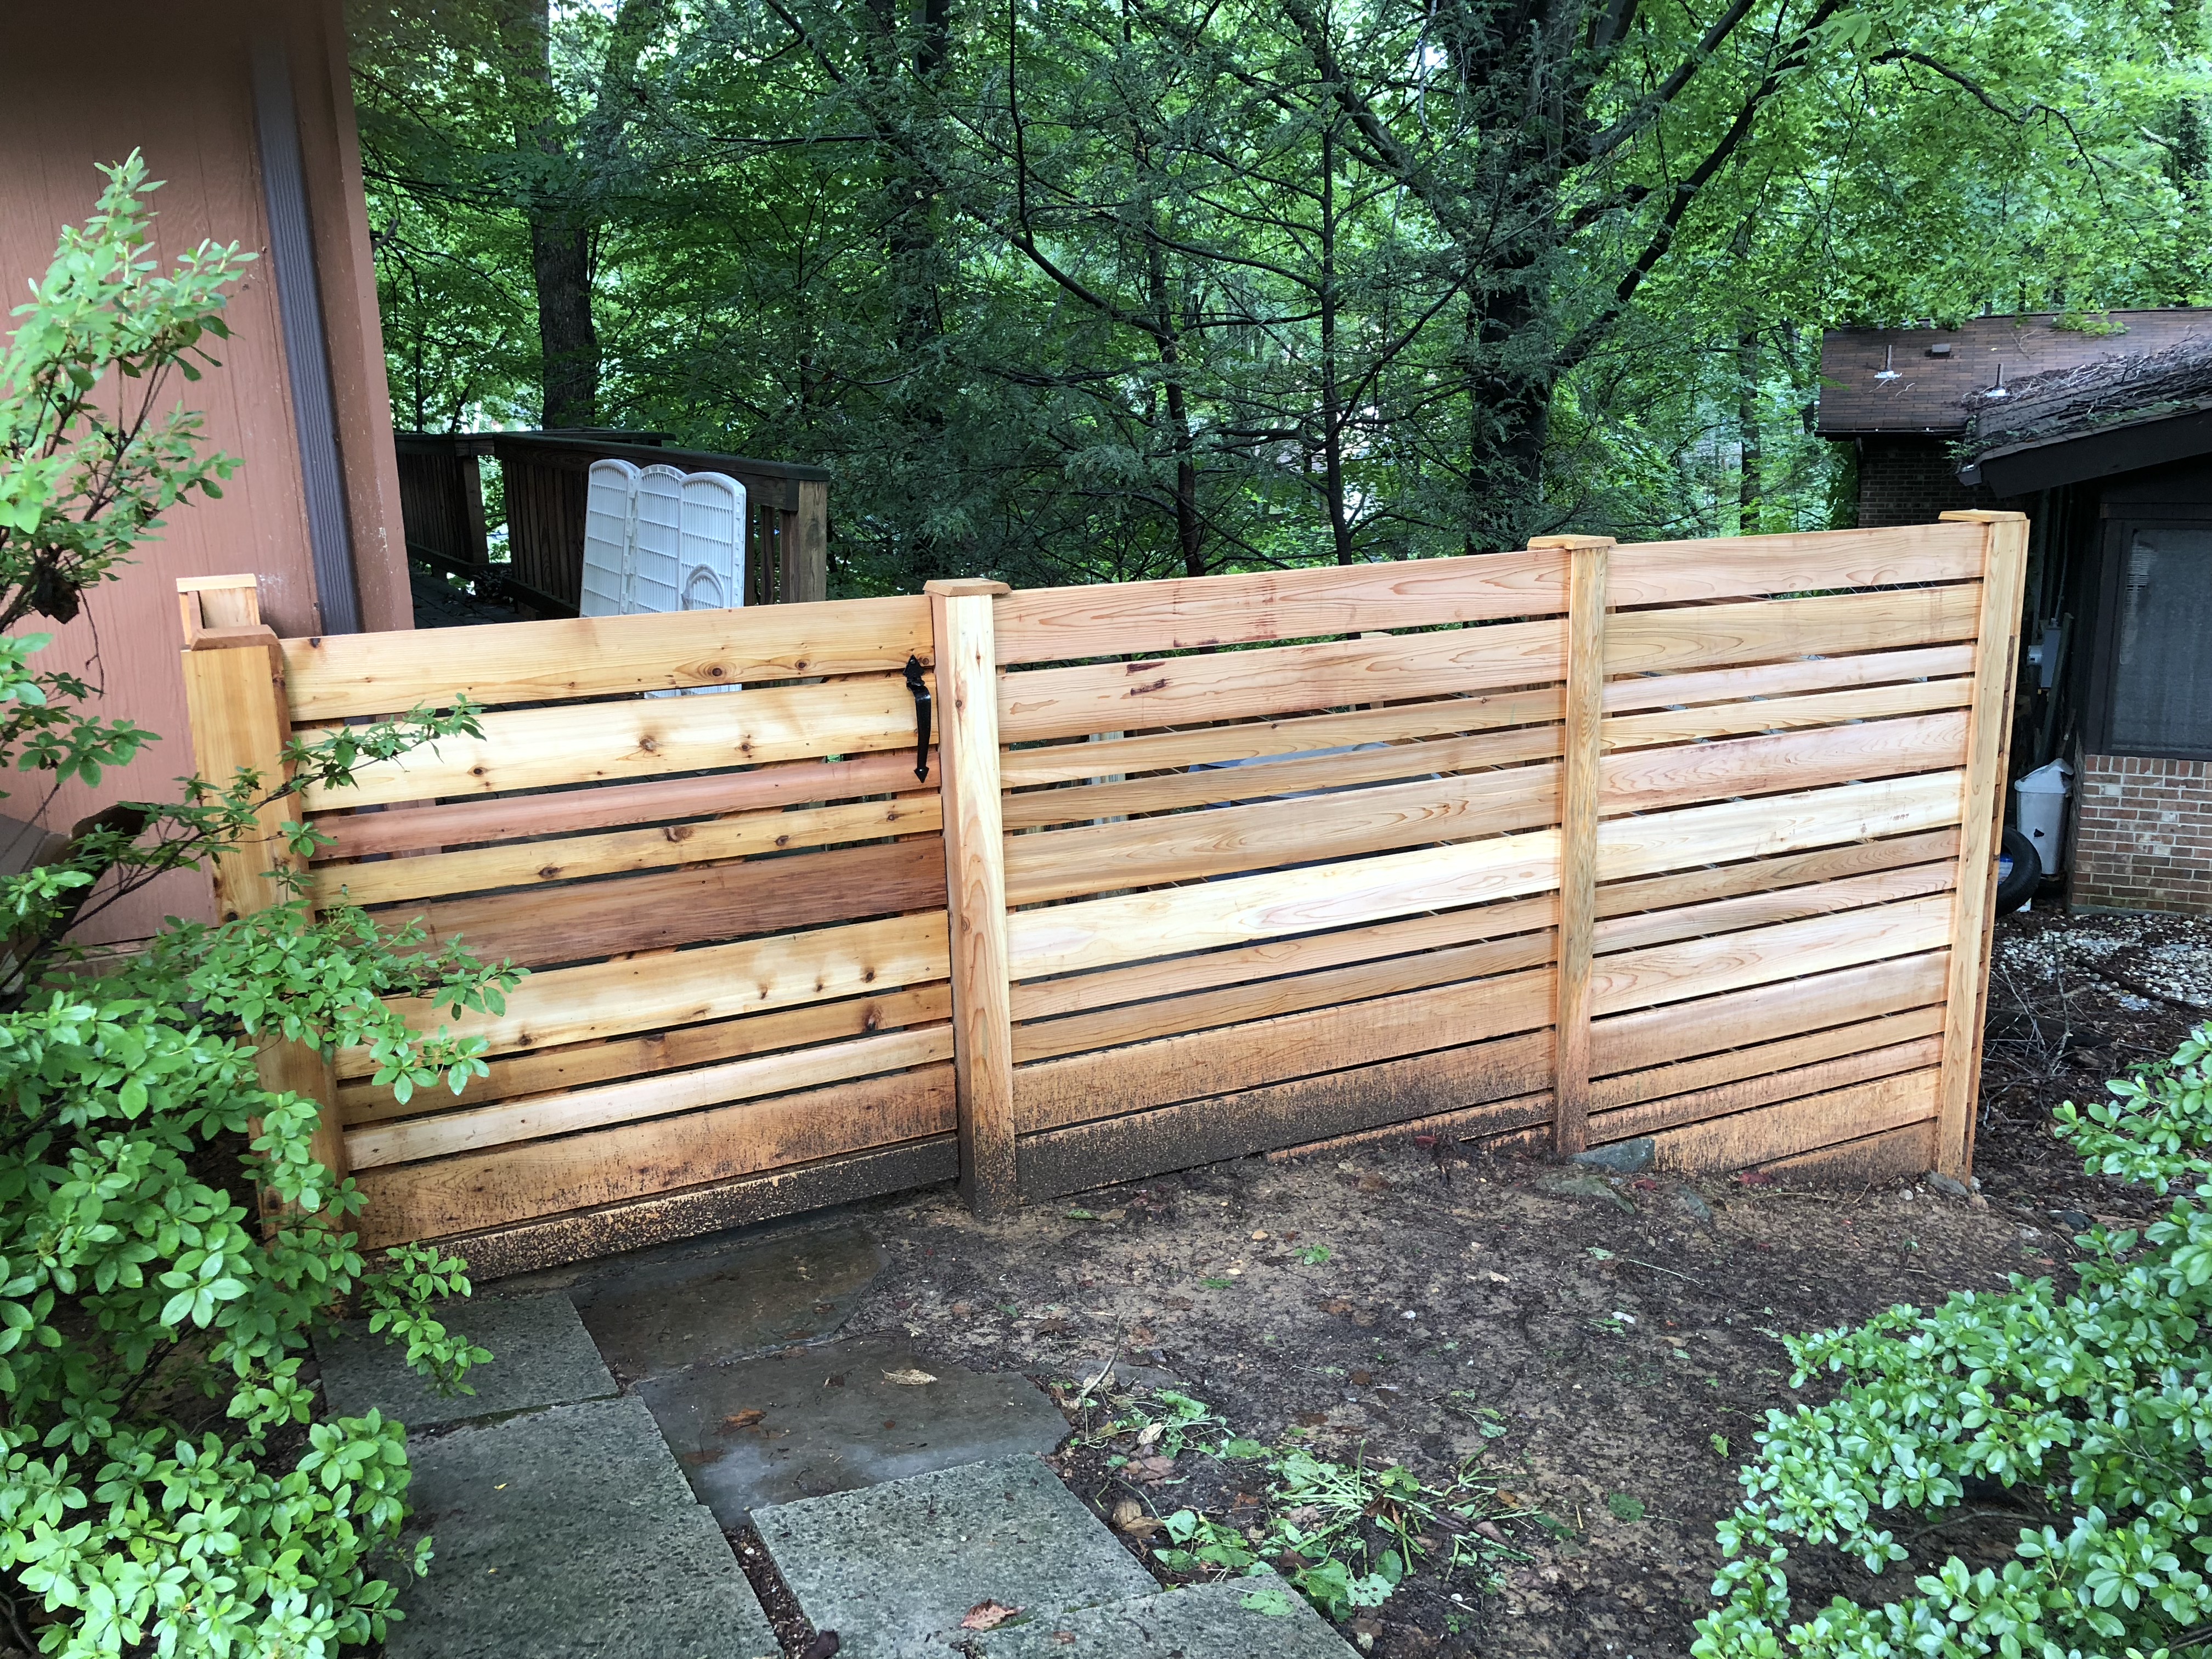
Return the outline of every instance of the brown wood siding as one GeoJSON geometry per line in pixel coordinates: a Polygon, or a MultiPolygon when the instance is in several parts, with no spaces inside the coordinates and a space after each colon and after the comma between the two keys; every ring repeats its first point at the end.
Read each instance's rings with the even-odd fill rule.
{"type": "MultiPolygon", "coordinates": [[[[158,249],[165,262],[206,239],[267,247],[247,55],[255,27],[279,28],[286,40],[297,92],[364,621],[372,629],[410,627],[385,383],[349,98],[344,99],[337,0],[259,5],[240,0],[184,8],[143,0],[100,0],[92,16],[65,8],[11,8],[8,49],[0,54],[0,276],[13,295],[48,265],[60,227],[86,219],[102,182],[94,167],[140,148],[163,188],[153,197],[158,249]],[[131,49],[92,60],[88,26],[131,49]]],[[[163,740],[93,791],[70,787],[45,809],[46,821],[64,824],[115,799],[167,797],[192,763],[180,672],[175,577],[253,571],[266,619],[280,634],[310,633],[316,627],[307,527],[286,366],[266,260],[255,265],[231,303],[222,368],[177,392],[205,414],[210,442],[246,462],[218,501],[197,501],[170,514],[166,535],[123,580],[99,590],[46,657],[50,665],[77,667],[106,688],[105,710],[161,733],[163,740]]],[[[186,873],[101,916],[88,933],[94,941],[143,936],[165,913],[208,915],[205,880],[186,873]]],[[[18,783],[0,811],[27,816],[40,798],[18,783]]]]}

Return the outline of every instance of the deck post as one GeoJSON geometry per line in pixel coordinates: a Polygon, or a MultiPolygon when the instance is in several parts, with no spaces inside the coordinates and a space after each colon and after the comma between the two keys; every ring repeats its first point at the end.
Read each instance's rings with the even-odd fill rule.
{"type": "Polygon", "coordinates": [[[827,561],[827,509],[829,489],[827,482],[800,480],[796,483],[797,511],[787,519],[779,551],[782,562],[777,599],[785,603],[819,602],[828,598],[827,561]]]}
{"type": "MultiPolygon", "coordinates": [[[[182,665],[197,775],[215,787],[227,787],[241,769],[251,771],[267,786],[285,776],[284,747],[291,733],[283,653],[275,633],[260,622],[256,578],[244,575],[180,580],[178,584],[185,639],[182,665]]],[[[229,921],[283,902],[289,895],[277,875],[294,863],[281,830],[298,809],[282,800],[262,806],[257,814],[257,832],[217,855],[212,877],[219,921],[229,921]]],[[[329,1059],[306,1045],[278,1040],[264,1042],[257,1062],[264,1088],[313,1097],[323,1109],[313,1142],[313,1155],[339,1181],[349,1173],[342,1127],[337,1118],[335,1076],[329,1059]]]]}
{"type": "Polygon", "coordinates": [[[1557,1155],[1569,1158],[1586,1149],[1589,1084],[1590,1022],[1608,567],[1614,538],[1583,536],[1531,538],[1531,549],[1556,548],[1567,553],[1569,562],[1566,665],[1560,805],[1559,920],[1558,934],[1553,1145],[1557,1155]]]}
{"type": "Polygon", "coordinates": [[[977,579],[927,582],[933,631],[948,918],[961,1192],[976,1215],[1005,1213],[1018,1203],[1000,748],[994,608],[997,597],[1010,591],[1005,583],[977,579]]]}
{"type": "Polygon", "coordinates": [[[1972,1169],[1997,874],[1996,856],[2003,817],[2028,536],[2028,520],[2020,513],[1970,510],[1942,513],[1942,521],[1978,523],[1984,532],[1983,579],[1968,730],[1954,926],[1950,944],[1943,1044],[1939,1079],[1936,1170],[1955,1180],[1966,1180],[1972,1169]]]}

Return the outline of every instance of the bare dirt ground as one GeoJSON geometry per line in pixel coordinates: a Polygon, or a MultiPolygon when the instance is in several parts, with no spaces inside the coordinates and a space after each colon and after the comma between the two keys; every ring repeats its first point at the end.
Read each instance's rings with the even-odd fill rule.
{"type": "MultiPolygon", "coordinates": [[[[2037,913],[2001,923],[1978,1167],[1983,1193],[1948,1197],[1922,1182],[1847,1192],[1650,1176],[1595,1182],[1530,1159],[1446,1157],[1404,1141],[1285,1161],[1242,1160],[978,1224],[947,1193],[924,1194],[873,1218],[890,1263],[847,1328],[903,1330],[976,1367],[1022,1370],[1054,1389],[1078,1432],[1059,1460],[1064,1477],[1160,1570],[1164,1518],[1188,1509],[1235,1528],[1264,1554],[1281,1504],[1258,1445],[1370,1470],[1399,1463],[1449,1500],[1407,1530],[1428,1544],[1417,1571],[1381,1607],[1348,1618],[1346,1633],[1380,1659],[1431,1655],[1686,1655],[1718,1559],[1713,1526],[1737,1501],[1736,1472],[1767,1412],[1817,1398],[1819,1383],[1795,1392],[1774,1334],[1860,1320],[1885,1307],[2063,1271],[2087,1216],[2143,1217],[2150,1196],[2087,1177],[2046,1133],[2052,1104],[2094,1096],[2118,1070],[2166,1054],[2212,999],[2212,924],[2037,913]],[[1202,1401],[1218,1419],[1185,1437],[1140,1437],[1164,1386],[1202,1401]],[[1212,1454],[1230,1435],[1251,1442],[1246,1460],[1212,1454]],[[1110,1357],[1117,1374],[1085,1390],[1110,1357]]],[[[1841,1566],[1807,1593],[1878,1596],[1885,1585],[1841,1566]]],[[[1361,1527],[1372,1547],[1394,1512],[1385,1501],[1361,1527]]]]}

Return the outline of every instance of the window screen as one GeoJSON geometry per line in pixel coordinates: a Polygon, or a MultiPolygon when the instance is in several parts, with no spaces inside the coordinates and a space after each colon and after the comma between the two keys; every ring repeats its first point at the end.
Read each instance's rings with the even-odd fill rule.
{"type": "Polygon", "coordinates": [[[2212,752],[2212,526],[2138,526],[2127,527],[2118,609],[2118,652],[2114,670],[2108,747],[2120,753],[2212,752]]]}

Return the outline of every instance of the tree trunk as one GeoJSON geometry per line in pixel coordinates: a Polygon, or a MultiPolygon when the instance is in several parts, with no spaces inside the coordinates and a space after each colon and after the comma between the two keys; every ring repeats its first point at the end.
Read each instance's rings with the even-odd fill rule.
{"type": "Polygon", "coordinates": [[[1319,321],[1322,354],[1322,408],[1326,498],[1336,563],[1346,566],[1357,562],[1345,500],[1342,455],[1344,420],[1338,362],[1338,313],[1340,300],[1335,279],[1337,229],[1334,185],[1334,121],[1323,127],[1322,140],[1319,321]]]}
{"type": "Polygon", "coordinates": [[[1754,535],[1761,532],[1762,455],[1759,395],[1759,342],[1756,329],[1747,328],[1739,336],[1737,358],[1738,380],[1737,418],[1740,442],[1737,523],[1739,535],[1754,535]]]}

